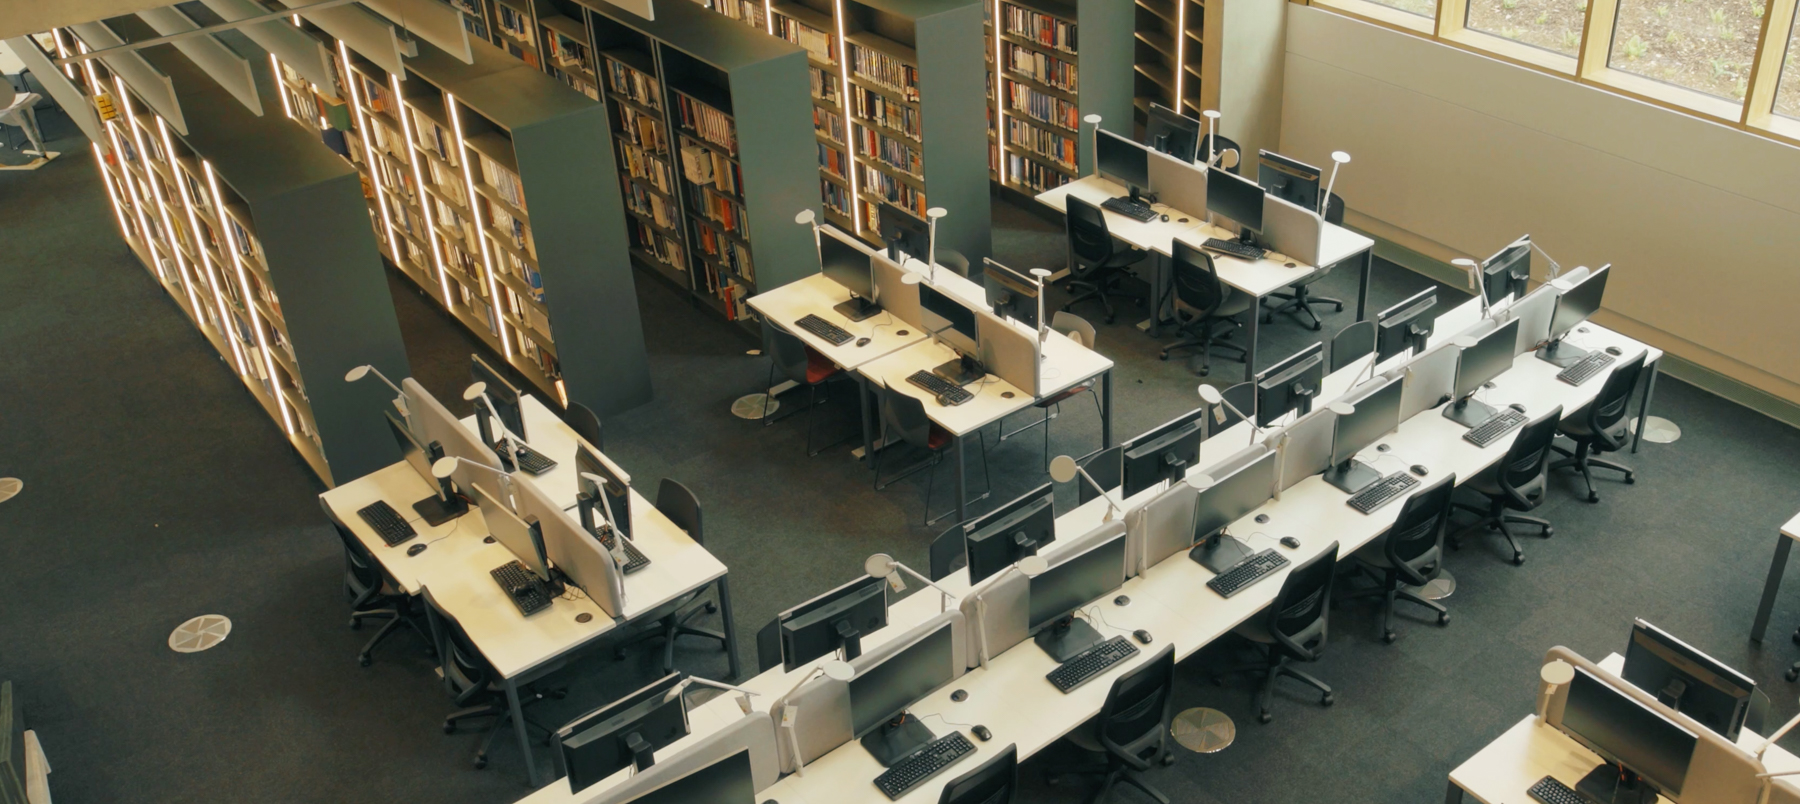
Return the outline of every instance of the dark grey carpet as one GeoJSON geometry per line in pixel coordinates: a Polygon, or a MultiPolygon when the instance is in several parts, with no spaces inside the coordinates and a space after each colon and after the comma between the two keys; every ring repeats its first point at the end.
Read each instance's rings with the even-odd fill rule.
{"type": "MultiPolygon", "coordinates": [[[[346,630],[339,545],[316,507],[319,487],[258,407],[120,242],[88,151],[73,154],[37,173],[0,175],[0,212],[9,244],[0,281],[0,475],[25,478],[25,494],[0,506],[0,678],[11,679],[56,768],[52,783],[59,802],[364,801],[511,802],[525,793],[517,750],[504,741],[487,771],[470,770],[471,735],[443,736],[438,723],[450,707],[415,636],[397,636],[365,670],[353,658],[366,634],[346,630]],[[164,645],[169,630],[191,615],[218,612],[237,625],[224,645],[201,655],[174,655],[164,645]]],[[[1648,617],[1769,685],[1780,719],[1795,713],[1794,690],[1779,673],[1797,654],[1784,635],[1800,618],[1790,595],[1779,609],[1768,648],[1752,649],[1745,637],[1777,525],[1791,515],[1800,478],[1800,433],[1664,377],[1656,410],[1683,425],[1685,439],[1626,458],[1640,471],[1636,486],[1603,480],[1599,506],[1575,501],[1567,478],[1543,512],[1558,525],[1555,539],[1528,542],[1524,567],[1507,566],[1495,541],[1477,540],[1450,559],[1461,583],[1448,629],[1409,615],[1397,645],[1380,644],[1374,608],[1355,604],[1335,613],[1328,656],[1312,669],[1339,690],[1330,710],[1301,688],[1283,688],[1272,725],[1257,725],[1247,682],[1210,683],[1210,669],[1231,661],[1234,645],[1220,644],[1181,666],[1178,706],[1218,706],[1239,720],[1239,743],[1216,756],[1188,755],[1150,777],[1177,802],[1434,801],[1450,768],[1530,710],[1539,656],[1558,642],[1595,657],[1622,648],[1631,616],[1648,617]]],[[[867,554],[883,550],[924,565],[926,474],[877,493],[845,444],[808,460],[799,418],[769,428],[729,416],[729,402],[766,381],[767,361],[745,353],[757,344],[647,277],[638,290],[654,359],[656,402],[606,422],[609,449],[646,490],[667,475],[694,487],[706,507],[708,545],[730,566],[746,665],[755,664],[749,637],[777,611],[855,575],[867,554]]],[[[1117,435],[1124,438],[1194,407],[1196,378],[1181,360],[1157,361],[1158,345],[1129,326],[1133,310],[1102,331],[1100,349],[1119,362],[1117,435]]],[[[402,281],[392,286],[417,377],[458,407],[472,341],[402,281]]],[[[603,651],[564,673],[571,695],[533,711],[552,724],[636,687],[655,673],[648,653],[617,664],[603,651]]],[[[1009,265],[1053,267],[1062,261],[1061,230],[1008,204],[996,205],[996,254],[1009,265]]],[[[990,449],[995,496],[1003,501],[1044,480],[1037,432],[990,449]]],[[[1094,449],[1100,430],[1091,402],[1075,399],[1053,425],[1052,453],[1094,449]]],[[[1424,285],[1417,275],[1382,264],[1370,295],[1375,310],[1424,285]]],[[[1313,341],[1317,334],[1281,320],[1264,330],[1265,363],[1313,341]]],[[[722,677],[723,655],[698,642],[678,652],[682,668],[722,677]]],[[[820,411],[820,434],[849,433],[849,394],[820,411]]],[[[1033,780],[1028,802],[1080,802],[1085,789],[1045,790],[1033,780]]],[[[1322,283],[1326,295],[1353,296],[1355,275],[1345,272],[1322,283]]],[[[1027,764],[1027,779],[1070,757],[1059,748],[1027,764]]],[[[939,471],[933,511],[949,506],[947,467],[939,471]]],[[[1233,382],[1242,366],[1219,360],[1212,379],[1233,382]]],[[[1352,320],[1347,313],[1327,317],[1326,335],[1352,320]]]]}

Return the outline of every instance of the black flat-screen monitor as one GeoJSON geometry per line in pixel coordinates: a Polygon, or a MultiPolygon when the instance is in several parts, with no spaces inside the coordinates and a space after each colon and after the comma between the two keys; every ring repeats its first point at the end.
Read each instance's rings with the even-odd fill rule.
{"type": "Polygon", "coordinates": [[[578,503],[581,524],[590,532],[599,535],[599,518],[609,518],[614,529],[628,538],[632,537],[629,480],[582,445],[578,445],[576,454],[578,503]],[[597,484],[580,475],[593,474],[604,479],[604,484],[597,484]]]}
{"type": "Polygon", "coordinates": [[[1197,542],[1217,534],[1273,497],[1277,452],[1270,449],[1229,475],[1213,478],[1215,484],[1199,491],[1196,503],[1195,532],[1197,542]]]}
{"type": "Polygon", "coordinates": [[[755,804],[755,782],[749,750],[747,749],[696,770],[653,791],[620,803],[625,804],[755,804]]]}
{"type": "Polygon", "coordinates": [[[896,719],[915,703],[953,681],[957,676],[955,664],[954,627],[946,621],[942,626],[871,667],[861,668],[848,684],[853,736],[860,738],[896,719]]]}
{"type": "Polygon", "coordinates": [[[1103,640],[1100,633],[1090,625],[1073,616],[1081,608],[1123,586],[1126,575],[1125,559],[1128,538],[1126,533],[1121,533],[1076,555],[1061,559],[1059,563],[1029,580],[1027,625],[1037,644],[1060,664],[1103,640]]]}
{"type": "Polygon", "coordinates": [[[1260,150],[1257,183],[1269,194],[1308,210],[1318,211],[1321,191],[1321,172],[1318,168],[1267,150],[1260,150]]]}
{"type": "Polygon", "coordinates": [[[1164,480],[1179,480],[1185,476],[1186,469],[1197,462],[1207,409],[1202,407],[1181,415],[1123,444],[1123,498],[1128,498],[1164,480]]]}
{"type": "MultiPolygon", "coordinates": [[[[521,400],[523,392],[477,355],[471,355],[471,381],[485,383],[487,397],[491,399],[496,409],[493,413],[518,439],[529,441],[522,415],[521,400]]],[[[490,444],[498,443],[498,433],[488,440],[490,444]]]]}
{"type": "Polygon", "coordinates": [[[1377,317],[1377,362],[1385,361],[1411,348],[1415,355],[1423,351],[1429,338],[1434,333],[1435,317],[1425,315],[1437,305],[1436,286],[1423,290],[1379,313],[1377,317]]]}
{"type": "Polygon", "coordinates": [[[928,222],[898,206],[884,202],[879,206],[880,233],[888,248],[890,260],[904,264],[903,254],[923,262],[930,259],[930,228],[928,222]]]}
{"type": "Polygon", "coordinates": [[[686,736],[689,732],[684,702],[679,692],[683,679],[683,674],[673,673],[617,701],[574,720],[557,730],[555,736],[568,776],[571,792],[578,792],[628,767],[641,771],[653,765],[655,752],[686,736]]]}
{"type": "Polygon", "coordinates": [[[1128,187],[1145,188],[1149,187],[1148,166],[1149,155],[1144,146],[1113,133],[1096,129],[1095,136],[1096,169],[1103,177],[1128,187]]]}
{"type": "Polygon", "coordinates": [[[1476,393],[1486,384],[1513,366],[1519,321],[1515,319],[1479,337],[1474,345],[1463,349],[1460,356],[1454,384],[1453,395],[1458,400],[1466,399],[1476,393]]]}
{"type": "MultiPolygon", "coordinates": [[[[1602,757],[1609,764],[1621,766],[1677,801],[1697,743],[1697,736],[1682,726],[1578,666],[1570,684],[1559,727],[1561,731],[1602,757]]],[[[1607,774],[1617,777],[1616,769],[1607,774]]]]}
{"type": "Polygon", "coordinates": [[[1600,308],[1610,270],[1608,266],[1589,274],[1576,285],[1560,295],[1553,315],[1549,334],[1552,340],[1560,340],[1578,325],[1585,321],[1600,308]]]}
{"type": "Polygon", "coordinates": [[[1197,148],[1203,127],[1201,121],[1181,114],[1175,110],[1153,102],[1148,109],[1145,133],[1146,143],[1152,148],[1186,162],[1192,162],[1196,159],[1197,148]]]}
{"type": "Polygon", "coordinates": [[[979,336],[976,311],[961,302],[927,283],[920,283],[918,287],[922,314],[922,324],[926,330],[935,334],[949,346],[964,355],[974,355],[978,352],[979,336]]]}
{"type": "Polygon", "coordinates": [[[1256,375],[1256,415],[1259,426],[1267,427],[1290,412],[1306,413],[1310,411],[1312,401],[1320,392],[1324,371],[1323,342],[1305,349],[1256,375]]]}
{"type": "Polygon", "coordinates": [[[1755,686],[1754,680],[1692,647],[1643,619],[1634,622],[1621,677],[1643,690],[1657,696],[1659,702],[1699,722],[1730,740],[1737,741],[1755,686]]]}
{"type": "Polygon", "coordinates": [[[984,259],[985,268],[983,278],[986,302],[996,315],[1011,318],[1034,328],[1039,326],[1038,305],[1038,288],[1035,278],[1007,267],[991,259],[984,259]]]}
{"type": "Polygon", "coordinates": [[[829,279],[849,291],[854,297],[873,301],[874,293],[870,255],[855,245],[844,241],[834,234],[821,229],[819,243],[822,273],[829,279]]]}
{"type": "Polygon", "coordinates": [[[1252,232],[1260,232],[1263,227],[1262,217],[1264,192],[1261,186],[1250,180],[1233,174],[1226,170],[1207,170],[1207,211],[1221,215],[1252,232]]]}
{"type": "Polygon", "coordinates": [[[860,638],[888,625],[888,610],[883,580],[871,577],[865,577],[842,586],[779,615],[777,619],[785,670],[791,672],[842,647],[848,660],[860,656],[860,638]]]}
{"type": "Polygon", "coordinates": [[[1527,291],[1530,274],[1530,259],[1532,248],[1528,235],[1515,241],[1482,262],[1483,282],[1489,304],[1496,303],[1510,294],[1515,300],[1523,297],[1527,291]]]}
{"type": "Polygon", "coordinates": [[[978,583],[1036,552],[1055,539],[1054,491],[1052,484],[1046,483],[996,510],[964,525],[965,543],[970,584],[978,583]]]}
{"type": "Polygon", "coordinates": [[[1381,478],[1381,473],[1368,465],[1356,461],[1357,454],[1397,429],[1401,421],[1401,407],[1404,383],[1400,377],[1379,380],[1382,384],[1370,391],[1362,392],[1360,398],[1354,402],[1351,413],[1338,415],[1335,422],[1331,460],[1332,465],[1325,473],[1326,480],[1340,489],[1353,494],[1381,478]]]}

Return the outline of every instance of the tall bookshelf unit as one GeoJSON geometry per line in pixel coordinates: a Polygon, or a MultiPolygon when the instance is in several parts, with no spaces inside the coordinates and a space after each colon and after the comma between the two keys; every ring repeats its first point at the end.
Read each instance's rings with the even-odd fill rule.
{"type": "MultiPolygon", "coordinates": [[[[320,143],[272,115],[256,116],[181,55],[165,47],[138,51],[147,61],[170,77],[188,129],[184,134],[157,114],[99,59],[81,62],[74,75],[103,118],[104,140],[92,146],[126,243],[279,426],[308,465],[326,484],[358,477],[399,460],[399,450],[376,412],[385,401],[383,390],[342,381],[347,370],[369,362],[391,376],[407,376],[407,360],[374,237],[363,224],[366,211],[357,174],[320,143]]],[[[268,61],[250,62],[259,95],[276,96],[276,78],[268,61]]],[[[130,18],[113,25],[127,39],[150,38],[156,32],[130,18]]]]}
{"type": "Polygon", "coordinates": [[[1107,0],[987,0],[985,31],[989,39],[987,66],[989,161],[990,177],[1001,187],[1028,195],[1059,187],[1092,169],[1091,138],[1084,135],[1083,119],[1090,114],[1102,115],[1102,128],[1132,136],[1133,31],[1124,15],[1107,0]]]}
{"type": "Polygon", "coordinates": [[[1134,104],[1137,123],[1145,122],[1150,103],[1158,103],[1191,117],[1199,118],[1203,110],[1214,106],[1207,98],[1216,98],[1216,88],[1203,78],[1206,71],[1204,63],[1207,6],[1224,2],[1217,0],[1135,0],[1134,104]]]}

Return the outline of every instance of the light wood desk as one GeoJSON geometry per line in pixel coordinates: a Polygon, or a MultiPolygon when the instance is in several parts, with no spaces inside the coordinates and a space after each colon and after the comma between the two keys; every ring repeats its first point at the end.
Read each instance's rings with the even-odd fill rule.
{"type": "Polygon", "coordinates": [[[861,322],[853,322],[833,310],[834,306],[850,299],[849,291],[820,272],[749,298],[746,303],[766,322],[801,339],[803,343],[848,371],[928,338],[921,328],[906,324],[885,311],[861,322]],[[819,316],[850,333],[854,339],[843,344],[834,344],[798,326],[795,322],[809,314],[819,316]],[[868,337],[872,340],[865,346],[856,346],[856,338],[868,337]]]}

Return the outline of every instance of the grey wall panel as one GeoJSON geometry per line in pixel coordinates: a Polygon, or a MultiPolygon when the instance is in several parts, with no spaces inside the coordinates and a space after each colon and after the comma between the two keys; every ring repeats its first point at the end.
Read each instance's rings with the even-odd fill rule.
{"type": "Polygon", "coordinates": [[[815,148],[805,147],[812,142],[806,53],[800,51],[740,67],[730,72],[741,167],[748,202],[746,208],[755,264],[757,292],[765,292],[818,272],[820,263],[810,227],[794,224],[794,215],[805,208],[821,213],[815,148]]]}
{"type": "MultiPolygon", "coordinates": [[[[1133,14],[1114,0],[1078,0],[1078,49],[1079,83],[1078,105],[1082,118],[1094,113],[1102,116],[1101,128],[1135,140],[1133,98],[1135,30],[1133,14]]],[[[1092,171],[1091,137],[1084,132],[1078,140],[1079,166],[1083,175],[1092,171]]]]}
{"type": "Polygon", "coordinates": [[[924,140],[922,145],[928,206],[944,208],[948,214],[938,225],[937,249],[954,249],[968,258],[972,272],[978,272],[982,259],[991,256],[991,218],[987,160],[985,71],[986,67],[982,4],[972,2],[919,17],[915,20],[916,50],[920,66],[919,87],[924,140]]]}

